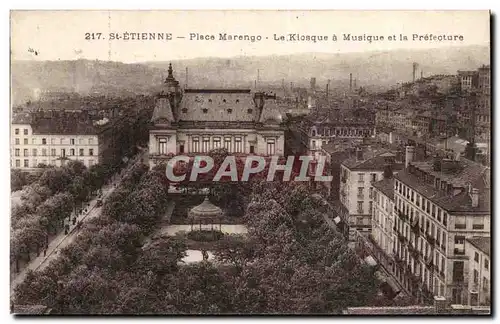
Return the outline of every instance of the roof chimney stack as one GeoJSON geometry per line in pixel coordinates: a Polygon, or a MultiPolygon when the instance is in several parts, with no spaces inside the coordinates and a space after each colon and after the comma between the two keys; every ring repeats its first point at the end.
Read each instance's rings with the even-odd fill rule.
{"type": "Polygon", "coordinates": [[[474,208],[478,207],[479,203],[479,189],[475,188],[472,188],[470,195],[472,203],[472,207],[474,208]]]}
{"type": "Polygon", "coordinates": [[[356,150],[356,161],[363,161],[364,159],[363,155],[363,151],[359,146],[356,150]]]}
{"type": "Polygon", "coordinates": [[[409,164],[413,161],[414,157],[415,146],[406,146],[405,163],[405,168],[408,168],[409,164]]]}

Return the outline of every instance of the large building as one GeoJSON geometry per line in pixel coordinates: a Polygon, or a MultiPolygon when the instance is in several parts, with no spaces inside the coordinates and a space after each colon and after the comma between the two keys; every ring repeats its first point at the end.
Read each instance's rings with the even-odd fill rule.
{"type": "Polygon", "coordinates": [[[383,178],[384,172],[396,172],[402,168],[402,162],[397,155],[388,150],[375,150],[358,148],[355,153],[355,156],[348,159],[341,163],[341,168],[340,179],[341,177],[340,190],[341,216],[349,225],[349,241],[355,241],[355,230],[365,235],[369,235],[372,227],[373,195],[373,184],[383,178]]]}
{"type": "Polygon", "coordinates": [[[471,237],[466,239],[465,244],[465,248],[469,261],[469,274],[468,287],[469,293],[468,304],[472,306],[488,305],[489,307],[491,300],[491,290],[490,286],[491,274],[490,237],[471,237]]]}
{"type": "Polygon", "coordinates": [[[225,148],[231,153],[238,155],[254,154],[268,156],[284,154],[284,126],[282,122],[282,115],[274,97],[269,96],[264,93],[253,93],[248,89],[181,89],[173,74],[172,66],[170,64],[165,84],[165,88],[157,97],[152,119],[149,144],[149,162],[151,167],[164,163],[173,155],[180,154],[193,155],[191,154],[207,153],[213,149],[225,148]]]}
{"type": "Polygon", "coordinates": [[[20,169],[29,171],[37,168],[41,165],[63,166],[68,160],[77,160],[82,162],[88,167],[101,162],[103,153],[105,149],[108,128],[107,125],[108,121],[94,122],[84,113],[75,113],[69,114],[62,112],[55,114],[51,112],[42,112],[37,114],[21,113],[14,116],[11,125],[11,168],[20,169]]]}
{"type": "Polygon", "coordinates": [[[469,259],[466,253],[465,239],[474,236],[490,236],[490,169],[467,159],[450,160],[437,157],[432,160],[421,162],[413,161],[413,154],[407,154],[406,168],[395,176],[394,199],[396,217],[394,227],[397,238],[394,245],[393,255],[396,275],[414,295],[429,299],[432,295],[443,296],[450,304],[464,304],[467,300],[467,284],[469,259]]]}

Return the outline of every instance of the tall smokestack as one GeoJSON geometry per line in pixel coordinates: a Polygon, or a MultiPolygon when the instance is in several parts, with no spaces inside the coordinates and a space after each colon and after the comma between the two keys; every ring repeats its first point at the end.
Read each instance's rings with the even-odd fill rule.
{"type": "Polygon", "coordinates": [[[357,79],[355,77],[354,81],[354,85],[353,86],[355,90],[356,88],[357,79]]]}
{"type": "Polygon", "coordinates": [[[329,92],[329,88],[330,80],[328,80],[326,86],[326,96],[328,99],[329,92]]]}
{"type": "Polygon", "coordinates": [[[185,88],[188,88],[188,67],[186,67],[186,71],[185,82],[185,88]]]}
{"type": "Polygon", "coordinates": [[[421,79],[423,79],[423,70],[421,70],[421,79]]]}
{"type": "Polygon", "coordinates": [[[414,62],[413,65],[413,72],[412,70],[413,78],[413,82],[415,82],[417,67],[418,69],[418,63],[414,62]]]}
{"type": "Polygon", "coordinates": [[[351,93],[352,91],[352,81],[353,81],[352,77],[352,73],[350,73],[350,84],[349,89],[351,93]]]}
{"type": "Polygon", "coordinates": [[[260,74],[260,69],[258,69],[257,72],[257,77],[256,84],[259,84],[260,74]]]}

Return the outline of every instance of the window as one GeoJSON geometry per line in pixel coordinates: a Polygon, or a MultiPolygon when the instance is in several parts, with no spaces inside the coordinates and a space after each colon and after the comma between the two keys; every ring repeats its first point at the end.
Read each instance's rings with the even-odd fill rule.
{"type": "Polygon", "coordinates": [[[89,156],[93,156],[94,154],[94,150],[93,149],[89,149],[89,156]]]}
{"type": "Polygon", "coordinates": [[[376,182],[377,180],[377,174],[375,173],[371,173],[370,177],[371,175],[371,182],[376,182]]]}
{"type": "Polygon", "coordinates": [[[20,166],[20,161],[18,158],[15,162],[16,167],[19,168],[20,166]]]}
{"type": "MultiPolygon", "coordinates": [[[[158,153],[162,155],[168,154],[167,153],[167,139],[165,138],[159,138],[158,143],[158,153]]],[[[89,149],[89,155],[94,155],[90,153],[93,150],[91,149],[89,149]]]]}
{"type": "Polygon", "coordinates": [[[15,156],[20,156],[20,149],[15,149],[15,156]]]}
{"type": "Polygon", "coordinates": [[[33,167],[37,167],[38,165],[37,159],[34,159],[33,162],[33,167]]]}
{"type": "Polygon", "coordinates": [[[373,203],[371,200],[369,203],[369,208],[368,213],[371,214],[372,214],[373,204],[373,203]]]}
{"type": "Polygon", "coordinates": [[[184,146],[182,143],[179,147],[179,153],[184,153],[184,146]]]}
{"type": "Polygon", "coordinates": [[[214,149],[222,148],[221,147],[221,138],[219,137],[214,137],[213,140],[213,145],[214,149]]]}
{"type": "Polygon", "coordinates": [[[79,156],[84,156],[84,149],[79,149],[79,156]]]}
{"type": "Polygon", "coordinates": [[[30,144],[29,143],[28,138],[24,138],[23,140],[23,144],[26,145],[30,144]]]}
{"type": "Polygon", "coordinates": [[[275,140],[273,139],[268,139],[267,142],[267,155],[274,155],[275,153],[275,140]]]}
{"type": "Polygon", "coordinates": [[[209,137],[205,137],[203,138],[202,147],[202,152],[209,152],[210,150],[210,139],[209,137]]]}
{"type": "Polygon", "coordinates": [[[60,144],[63,145],[64,143],[64,138],[61,138],[60,140],[60,144]]]}
{"type": "Polygon", "coordinates": [[[32,138],[32,144],[35,145],[36,145],[36,138],[32,138]]]}
{"type": "Polygon", "coordinates": [[[473,218],[473,229],[478,230],[480,230],[484,229],[484,221],[483,217],[478,216],[473,218]]]}
{"type": "Polygon", "coordinates": [[[35,148],[33,149],[32,150],[32,154],[35,158],[37,155],[37,149],[35,148]]]}
{"type": "Polygon", "coordinates": [[[483,289],[484,291],[488,291],[489,289],[489,280],[485,277],[483,277],[483,289]]]}
{"type": "Polygon", "coordinates": [[[358,182],[364,182],[364,173],[358,173],[358,182]]]}
{"type": "Polygon", "coordinates": [[[75,145],[75,139],[70,139],[70,145],[75,145]]]}
{"type": "Polygon", "coordinates": [[[442,222],[443,220],[443,225],[446,226],[447,226],[448,217],[447,213],[443,212],[443,218],[442,222]]]}
{"type": "Polygon", "coordinates": [[[255,149],[254,145],[250,145],[250,154],[254,154],[255,153],[255,149]]]}
{"type": "Polygon", "coordinates": [[[70,156],[75,156],[75,149],[70,149],[70,156]]]}
{"type": "Polygon", "coordinates": [[[359,198],[364,198],[364,187],[358,187],[358,191],[357,196],[359,198]]]}
{"type": "Polygon", "coordinates": [[[61,157],[66,157],[66,150],[65,149],[61,149],[61,157]]]}
{"type": "Polygon", "coordinates": [[[51,156],[56,156],[56,149],[51,149],[51,156]]]}
{"type": "Polygon", "coordinates": [[[455,236],[454,254],[462,255],[465,254],[465,249],[464,245],[465,241],[465,236],[457,236],[459,235],[455,236]]]}
{"type": "Polygon", "coordinates": [[[56,142],[56,139],[54,138],[51,139],[51,143],[53,146],[56,142]]]}
{"type": "Polygon", "coordinates": [[[15,131],[15,135],[19,135],[19,128],[16,128],[15,131]]]}
{"type": "Polygon", "coordinates": [[[247,108],[247,113],[250,114],[254,113],[253,112],[253,109],[249,108],[248,110],[247,108]]]}
{"type": "Polygon", "coordinates": [[[28,168],[29,166],[29,160],[25,159],[24,162],[24,167],[28,168]]]}
{"type": "Polygon", "coordinates": [[[489,270],[489,261],[486,257],[484,260],[484,268],[487,270],[489,270]]]}
{"type": "Polygon", "coordinates": [[[24,135],[28,135],[28,129],[24,129],[23,132],[24,135]]]}
{"type": "Polygon", "coordinates": [[[19,138],[16,138],[15,140],[15,144],[18,145],[20,144],[20,142],[19,138]]]}
{"type": "Polygon", "coordinates": [[[224,140],[224,147],[228,152],[232,152],[231,147],[231,137],[225,137],[224,140]]]}
{"type": "Polygon", "coordinates": [[[455,229],[466,229],[466,220],[465,216],[456,216],[455,219],[455,229]]]}
{"type": "Polygon", "coordinates": [[[478,263],[479,263],[479,254],[476,252],[474,252],[474,261],[478,263]]]}
{"type": "Polygon", "coordinates": [[[231,114],[232,113],[232,109],[230,108],[228,109],[227,110],[228,114],[231,114]]]}
{"type": "Polygon", "coordinates": [[[193,137],[192,141],[193,147],[193,149],[192,147],[193,152],[200,152],[199,149],[200,149],[199,144],[199,138],[197,137],[193,137]]]}
{"type": "Polygon", "coordinates": [[[357,213],[359,214],[363,214],[363,201],[358,201],[357,204],[357,213]]]}
{"type": "Polygon", "coordinates": [[[42,145],[46,145],[47,143],[46,138],[42,138],[42,145]]]}
{"type": "Polygon", "coordinates": [[[235,152],[238,153],[243,152],[242,141],[241,137],[235,137],[235,152]]]}
{"type": "Polygon", "coordinates": [[[79,140],[79,145],[83,145],[84,144],[84,140],[85,139],[81,138],[79,140]]]}
{"type": "Polygon", "coordinates": [[[28,149],[24,149],[23,152],[23,156],[29,156],[28,149]]]}
{"type": "Polygon", "coordinates": [[[203,113],[205,113],[205,115],[208,111],[208,109],[204,108],[203,107],[203,111],[202,109],[203,113]]]}
{"type": "Polygon", "coordinates": [[[373,189],[371,186],[369,189],[369,198],[372,199],[373,197],[373,189]]]}
{"type": "Polygon", "coordinates": [[[93,145],[93,138],[89,138],[88,141],[89,145],[93,145]]]}
{"type": "Polygon", "coordinates": [[[316,141],[314,140],[312,140],[311,148],[314,149],[316,149],[316,141]]]}
{"type": "Polygon", "coordinates": [[[43,148],[42,151],[42,156],[47,156],[47,149],[43,148]]]}

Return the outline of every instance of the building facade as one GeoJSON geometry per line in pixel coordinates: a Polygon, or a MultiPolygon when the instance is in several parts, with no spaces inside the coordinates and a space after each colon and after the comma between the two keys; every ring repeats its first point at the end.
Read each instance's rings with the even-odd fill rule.
{"type": "Polygon", "coordinates": [[[245,155],[254,154],[268,156],[277,155],[281,157],[284,153],[284,128],[280,111],[275,98],[262,93],[253,93],[248,89],[187,89],[181,90],[178,83],[173,76],[173,71],[170,65],[168,77],[165,82],[165,90],[158,95],[153,113],[149,144],[149,162],[151,167],[167,162],[172,155],[182,154],[187,155],[206,153],[214,149],[223,148],[236,155],[245,155]]]}
{"type": "Polygon", "coordinates": [[[56,120],[27,120],[27,118],[14,118],[11,127],[11,168],[24,170],[28,171],[40,167],[41,165],[62,166],[69,160],[77,160],[82,162],[85,166],[90,167],[100,162],[100,153],[102,149],[99,138],[100,130],[91,126],[87,127],[79,127],[75,126],[78,122],[74,120],[69,120],[69,127],[63,129],[57,125],[56,120]]]}
{"type": "Polygon", "coordinates": [[[467,300],[468,257],[465,248],[466,237],[477,236],[490,236],[489,169],[479,164],[466,159],[452,160],[437,158],[432,161],[418,162],[412,161],[412,154],[407,154],[406,169],[395,176],[394,199],[396,216],[395,221],[395,228],[397,239],[394,244],[395,274],[414,295],[423,299],[430,299],[433,295],[445,297],[450,304],[464,304],[467,300]]]}
{"type": "Polygon", "coordinates": [[[490,275],[491,269],[490,241],[490,237],[471,237],[466,239],[465,244],[465,248],[469,261],[469,270],[468,291],[469,289],[468,304],[471,306],[489,306],[491,301],[491,279],[490,275]]]}
{"type": "Polygon", "coordinates": [[[349,225],[349,241],[355,241],[355,231],[357,231],[367,236],[371,233],[372,225],[372,216],[374,205],[374,191],[373,184],[383,178],[384,171],[389,168],[393,172],[397,172],[402,166],[401,162],[396,160],[396,155],[388,150],[379,151],[371,150],[364,151],[358,148],[354,157],[345,160],[341,165],[340,201],[342,208],[342,217],[349,225]]]}

